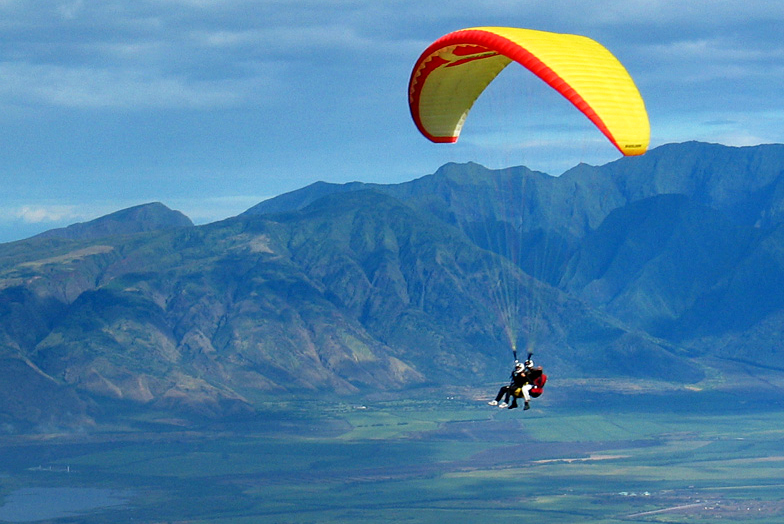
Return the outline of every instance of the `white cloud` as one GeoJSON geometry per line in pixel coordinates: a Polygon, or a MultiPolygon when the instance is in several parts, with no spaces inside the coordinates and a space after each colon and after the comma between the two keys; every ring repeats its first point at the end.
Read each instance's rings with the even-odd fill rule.
{"type": "MultiPolygon", "coordinates": [[[[419,138],[407,112],[405,90],[413,61],[431,41],[449,31],[476,25],[510,25],[585,34],[608,46],[627,66],[647,101],[654,143],[700,139],[735,144],[784,141],[784,118],[774,110],[784,104],[784,42],[781,38],[784,2],[753,0],[634,0],[521,2],[517,0],[455,0],[449,4],[411,0],[0,0],[0,126],[0,146],[5,153],[0,225],[48,228],[91,219],[141,202],[158,200],[204,224],[243,212],[264,197],[209,197],[243,190],[256,195],[277,194],[320,179],[338,181],[353,179],[390,182],[436,170],[440,162],[476,160],[496,167],[522,163],[556,173],[544,163],[590,161],[592,153],[562,157],[560,139],[573,144],[570,122],[584,121],[569,105],[562,119],[549,104],[544,120],[518,112],[526,103],[506,104],[507,120],[489,118],[481,97],[457,147],[439,147],[419,138]],[[53,193],[78,207],[51,200],[53,193]],[[529,121],[538,121],[533,130],[524,128],[529,121]]],[[[580,137],[580,149],[590,149],[596,136],[600,154],[617,154],[592,126],[580,137]]]]}
{"type": "Polygon", "coordinates": [[[757,72],[763,75],[772,71],[781,70],[781,64],[784,60],[784,47],[777,47],[739,46],[734,42],[722,36],[717,36],[712,38],[682,39],[644,46],[648,64],[657,63],[662,71],[668,70],[673,81],[671,67],[675,66],[682,70],[690,70],[690,78],[707,80],[716,75],[734,76],[747,75],[757,72]]]}
{"type": "Polygon", "coordinates": [[[74,19],[83,8],[84,4],[83,0],[71,0],[73,1],[64,2],[60,3],[57,7],[58,11],[64,19],[69,20],[74,19]]]}
{"type": "Polygon", "coordinates": [[[0,77],[4,78],[0,86],[0,99],[6,103],[27,103],[76,108],[200,108],[233,107],[250,100],[263,100],[262,95],[268,95],[277,88],[275,84],[278,73],[274,66],[260,68],[252,78],[197,79],[140,69],[113,69],[51,65],[7,64],[0,64],[0,77]]]}
{"type": "MultiPolygon", "coordinates": [[[[590,24],[634,25],[643,22],[647,24],[664,24],[673,26],[687,24],[693,27],[722,24],[730,25],[739,21],[757,20],[771,20],[784,17],[784,7],[781,3],[764,0],[746,0],[741,7],[736,0],[690,0],[686,2],[679,0],[603,0],[601,4],[579,0],[553,0],[549,2],[542,2],[526,10],[538,15],[549,13],[563,20],[574,21],[584,20],[590,24]]],[[[519,8],[519,2],[504,2],[503,4],[510,12],[513,7],[519,8]]]]}
{"type": "Polygon", "coordinates": [[[83,216],[78,210],[78,206],[68,205],[53,205],[49,206],[33,205],[25,205],[10,211],[7,215],[14,219],[21,220],[22,222],[35,224],[44,223],[59,223],[64,221],[81,219],[83,216]]]}

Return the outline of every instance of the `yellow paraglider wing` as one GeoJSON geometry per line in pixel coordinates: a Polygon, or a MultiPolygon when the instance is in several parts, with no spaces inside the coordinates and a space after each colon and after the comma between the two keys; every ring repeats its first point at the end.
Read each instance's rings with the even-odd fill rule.
{"type": "Polygon", "coordinates": [[[625,155],[641,155],[647,150],[650,134],[649,121],[642,97],[623,65],[602,45],[587,37],[516,28],[485,27],[460,30],[443,36],[426,49],[415,65],[409,84],[409,103],[413,119],[424,136],[435,142],[453,142],[457,140],[467,115],[475,101],[494,78],[512,61],[520,63],[565,97],[599,128],[606,137],[625,155]]]}

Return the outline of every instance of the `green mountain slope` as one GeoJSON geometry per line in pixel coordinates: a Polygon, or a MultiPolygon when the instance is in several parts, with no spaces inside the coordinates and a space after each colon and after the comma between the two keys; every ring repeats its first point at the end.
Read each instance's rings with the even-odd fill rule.
{"type": "Polygon", "coordinates": [[[80,425],[140,409],[164,409],[190,416],[221,417],[251,413],[262,399],[330,394],[351,395],[427,387],[478,385],[504,377],[511,359],[510,340],[522,351],[532,346],[553,377],[651,379],[681,383],[701,380],[705,364],[734,358],[767,369],[784,369],[784,358],[778,349],[784,313],[784,228],[781,211],[784,205],[784,145],[744,148],[688,143],[663,146],[644,155],[597,167],[581,165],[557,178],[520,167],[492,171],[476,164],[447,164],[431,175],[401,184],[316,184],[259,204],[238,217],[199,227],[159,203],[141,206],[23,241],[0,245],[0,350],[6,394],[0,401],[0,421],[12,427],[80,425]]]}
{"type": "MultiPolygon", "coordinates": [[[[705,347],[704,342],[731,330],[734,334],[725,345],[736,344],[746,330],[771,334],[770,317],[781,312],[777,232],[784,216],[784,145],[775,144],[751,147],[735,147],[691,142],[661,146],[640,157],[624,158],[603,166],[580,165],[555,178],[520,167],[492,171],[476,164],[447,164],[433,174],[404,184],[374,186],[461,229],[477,245],[501,254],[529,274],[587,302],[626,324],[689,347],[705,347]]],[[[766,348],[778,344],[774,336],[755,336],[756,353],[769,354],[766,348]]],[[[292,195],[284,200],[273,199],[256,207],[250,213],[297,202],[292,195]]],[[[355,190],[357,186],[319,186],[320,193],[355,190]]]]}
{"type": "Polygon", "coordinates": [[[627,323],[660,337],[671,338],[684,328],[678,320],[696,305],[704,302],[706,296],[745,256],[759,233],[754,229],[735,225],[719,211],[694,203],[684,195],[666,194],[638,201],[611,212],[598,228],[585,237],[579,250],[571,259],[561,282],[562,287],[627,323]]]}
{"type": "MultiPolygon", "coordinates": [[[[475,245],[461,230],[387,195],[369,190],[324,197],[298,212],[242,217],[208,225],[86,240],[40,239],[0,246],[0,302],[10,313],[0,319],[3,353],[33,376],[66,393],[62,397],[81,418],[102,417],[100,407],[109,399],[131,408],[140,405],[214,417],[253,411],[255,399],[270,395],[350,394],[433,385],[480,384],[505,372],[512,355],[498,313],[500,296],[488,291],[502,284],[507,293],[537,304],[519,305],[519,313],[538,329],[518,333],[521,348],[536,334],[537,349],[554,372],[572,376],[611,375],[673,378],[662,362],[683,359],[649,336],[628,329],[571,297],[531,278],[510,262],[475,245]]],[[[699,380],[700,371],[683,360],[682,380],[699,380]]],[[[31,408],[46,399],[29,397],[31,408]]],[[[11,417],[14,410],[0,406],[11,417]]]]}

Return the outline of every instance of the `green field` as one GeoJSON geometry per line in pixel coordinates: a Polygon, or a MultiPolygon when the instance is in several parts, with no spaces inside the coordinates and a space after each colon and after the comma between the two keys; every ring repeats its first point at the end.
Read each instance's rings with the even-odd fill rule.
{"type": "Polygon", "coordinates": [[[127,503],[48,521],[61,522],[317,523],[392,522],[421,523],[506,523],[532,521],[545,523],[720,522],[780,523],[784,517],[784,413],[776,401],[749,403],[723,411],[727,399],[694,398],[637,396],[611,402],[577,403],[565,396],[539,400],[529,412],[500,410],[468,396],[433,399],[311,401],[296,406],[270,402],[264,416],[252,421],[184,427],[154,420],[154,414],[147,414],[143,424],[109,430],[31,437],[5,437],[0,455],[0,496],[5,501],[20,488],[99,488],[122,494],[127,503]]]}

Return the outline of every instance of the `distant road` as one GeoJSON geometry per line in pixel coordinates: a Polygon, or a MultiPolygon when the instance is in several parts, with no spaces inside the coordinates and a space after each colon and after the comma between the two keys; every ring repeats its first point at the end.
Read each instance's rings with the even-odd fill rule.
{"type": "Polygon", "coordinates": [[[700,502],[691,504],[675,506],[662,509],[638,513],[627,515],[627,518],[633,518],[663,513],[680,511],[681,510],[697,508],[702,506],[714,504],[710,502],[700,502]]]}

